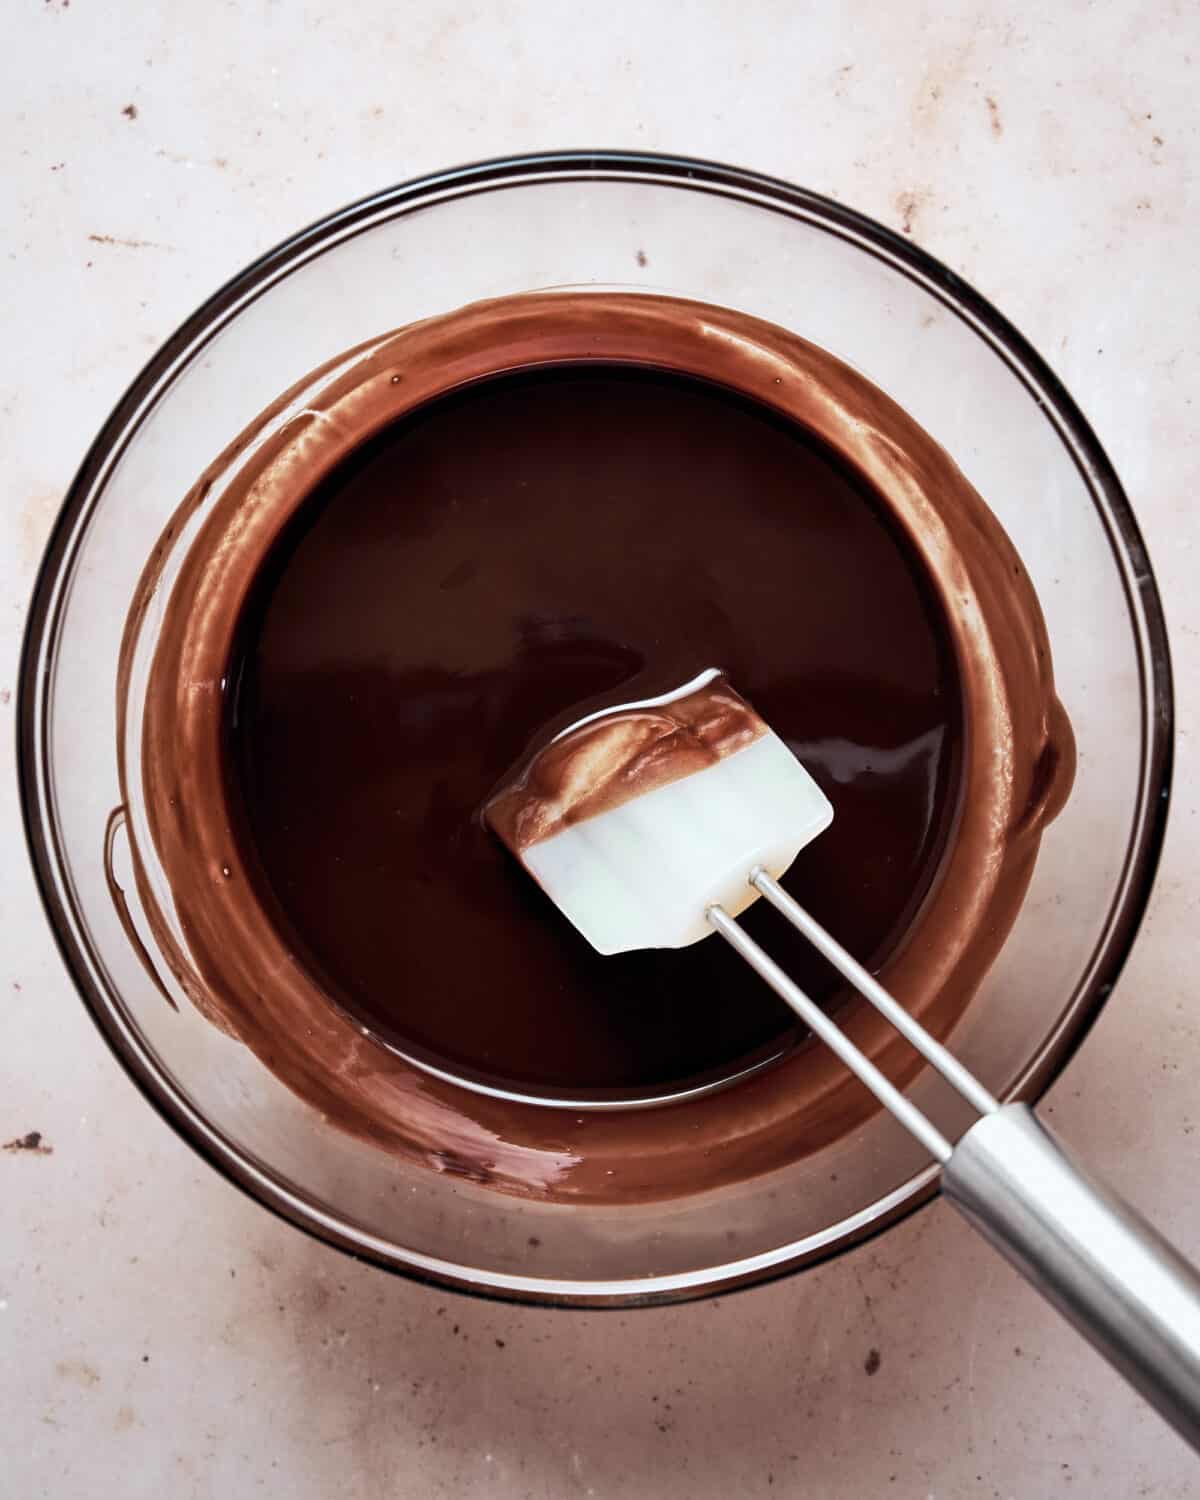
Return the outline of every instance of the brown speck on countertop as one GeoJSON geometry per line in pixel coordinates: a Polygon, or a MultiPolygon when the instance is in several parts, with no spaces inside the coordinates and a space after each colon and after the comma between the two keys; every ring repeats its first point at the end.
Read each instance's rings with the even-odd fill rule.
{"type": "Polygon", "coordinates": [[[535,1236],[530,1236],[527,1242],[529,1247],[535,1249],[540,1247],[541,1241],[539,1237],[535,1236]]]}
{"type": "Polygon", "coordinates": [[[121,113],[130,120],[135,120],[138,116],[138,110],[136,105],[131,102],[124,106],[121,113]]]}
{"type": "Polygon", "coordinates": [[[151,248],[168,251],[173,251],[174,247],[142,239],[124,238],[105,234],[89,233],[87,237],[90,242],[113,247],[134,249],[151,248]]]}
{"type": "Polygon", "coordinates": [[[505,1340],[496,1337],[495,1342],[497,1348],[502,1349],[506,1346],[505,1344],[505,1340]]]}
{"type": "Polygon", "coordinates": [[[5,1143],[2,1148],[5,1152],[13,1154],[26,1153],[48,1156],[53,1153],[53,1147],[45,1143],[41,1131],[33,1130],[23,1136],[17,1137],[5,1143]]]}
{"type": "Polygon", "coordinates": [[[636,262],[639,267],[646,267],[648,264],[648,259],[643,249],[638,249],[636,253],[636,262]]]}
{"type": "Polygon", "coordinates": [[[989,116],[990,126],[993,137],[999,140],[1003,135],[1004,129],[997,100],[989,94],[985,99],[989,116]]]}
{"type": "Polygon", "coordinates": [[[13,990],[17,992],[21,992],[22,986],[20,982],[14,980],[12,983],[13,990]]]}
{"type": "Polygon", "coordinates": [[[898,194],[894,201],[896,211],[900,217],[902,233],[911,235],[918,215],[930,196],[925,190],[908,190],[898,194]]]}
{"type": "Polygon", "coordinates": [[[874,1376],[880,1368],[881,1364],[881,1357],[878,1348],[871,1348],[867,1355],[863,1366],[865,1373],[869,1376],[874,1376]]]}

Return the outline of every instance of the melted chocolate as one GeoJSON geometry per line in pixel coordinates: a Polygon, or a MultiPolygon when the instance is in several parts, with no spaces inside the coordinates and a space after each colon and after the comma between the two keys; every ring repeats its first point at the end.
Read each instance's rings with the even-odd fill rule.
{"type": "Polygon", "coordinates": [[[765,735],[769,727],[713,668],[710,679],[693,691],[661,701],[661,697],[587,715],[543,746],[536,745],[487,802],[484,812],[488,825],[517,856],[534,844],[651,791],[710,767],[765,735]]]}
{"type": "MultiPolygon", "coordinates": [[[[873,491],[822,443],[769,409],[701,380],[642,369],[583,364],[490,378],[408,414],[349,455],[309,498],[265,563],[238,632],[226,758],[253,880],[289,943],[336,1001],[384,1041],[449,1069],[528,1089],[658,1090],[732,1073],[796,1040],[791,1016],[722,944],[602,959],[570,928],[480,821],[481,804],[533,739],[597,706],[656,694],[717,663],[808,767],[836,807],[833,828],[800,856],[784,884],[858,954],[878,967],[903,935],[937,871],[956,806],[963,713],[953,649],[924,569],[873,491]]],[[[833,998],[832,978],[768,911],[754,910],[744,919],[817,997],[833,998]]]]}
{"type": "MultiPolygon", "coordinates": [[[[482,830],[474,808],[548,715],[547,734],[594,710],[674,687],[684,673],[722,665],[831,790],[839,818],[794,867],[793,883],[825,918],[839,912],[889,988],[935,1036],[945,1037],[968,1005],[1017,915],[1043,832],[1070,790],[1075,755],[1035,594],[1008,537],[946,453],[879,389],[824,350],[745,313],[670,297],[588,290],[524,294],[472,305],[380,336],[310,372],[244,429],[183,497],[148,561],[127,618],[118,679],[118,760],[139,908],[170,989],[242,1043],[329,1126],[433,1172],[552,1203],[612,1205],[706,1193],[783,1167],[860,1127],[877,1106],[828,1049],[807,1045],[728,1088],[658,1109],[587,1110],[484,1093],[418,1066],[377,1038],[344,961],[362,967],[378,1024],[435,1027],[434,1044],[479,1058],[489,1036],[468,1033],[437,1009],[458,1002],[446,974],[477,980],[510,923],[541,937],[501,949],[527,982],[501,967],[487,976],[519,1010],[474,1008],[512,1068],[547,1067],[546,1039],[529,1024],[537,981],[569,1075],[579,1077],[581,1036],[598,1048],[592,1078],[666,1075],[790,1040],[782,1014],[711,941],[685,985],[677,954],[631,956],[652,967],[622,987],[623,960],[596,959],[482,830]],[[314,842],[279,829],[296,868],[266,870],[239,804],[241,718],[230,755],[230,663],[254,665],[256,631],[279,670],[275,686],[300,738],[278,736],[279,771],[324,799],[322,815],[279,797],[314,842]],[[327,905],[391,945],[391,968],[331,931],[327,905]],[[378,856],[363,917],[341,853],[351,839],[378,856]],[[472,926],[418,920],[433,909],[439,867],[472,926]],[[304,769],[322,753],[345,768],[352,739],[361,774],[351,786],[304,769]],[[461,436],[469,414],[472,445],[490,433],[490,460],[436,441],[440,422],[461,436]],[[339,599],[294,590],[307,552],[339,599]],[[606,408],[564,399],[581,378],[606,382],[606,408]],[[290,879],[315,909],[303,936],[287,909],[290,879]],[[636,371],[668,370],[741,392],[748,405],[703,385],[636,371]],[[513,459],[533,419],[542,438],[519,473],[513,459]],[[295,636],[262,634],[287,600],[295,636]],[[555,373],[466,387],[519,370],[553,366],[555,373]],[[403,492],[378,478],[404,452],[403,492]],[[369,774],[406,792],[389,806],[369,774]],[[340,555],[317,544],[322,527],[345,544],[340,555]],[[640,509],[604,473],[641,489],[640,509]],[[515,421],[480,420],[494,399],[515,421]],[[918,908],[923,870],[938,870],[918,908]],[[696,479],[683,493],[679,461],[696,479]]],[[[869,1006],[846,1005],[844,1029],[898,1087],[918,1068],[911,1048],[869,1006]]],[[[799,973],[802,959],[775,922],[771,948],[799,973]]]]}

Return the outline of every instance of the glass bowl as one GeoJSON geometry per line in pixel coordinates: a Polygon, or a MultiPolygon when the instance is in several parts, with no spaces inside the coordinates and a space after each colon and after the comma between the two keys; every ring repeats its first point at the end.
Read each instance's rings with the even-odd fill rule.
{"type": "MultiPolygon", "coordinates": [[[[644,1304],[724,1291],[815,1262],[885,1227],[934,1193],[938,1171],[886,1114],[781,1169],[694,1196],[608,1207],[507,1198],[469,1179],[402,1162],[330,1127],[245,1049],[186,1003],[165,1004],[127,931],[145,938],[132,888],[119,788],[116,673],[125,620],[145,563],[180,500],[215,457],[284,391],[326,361],[382,332],[482,299],[559,286],[655,291],[724,305],[785,327],[849,362],[894,398],[945,448],[996,513],[1020,552],[1046,613],[1059,693],[1073,723],[1080,757],[1074,794],[1046,835],[1027,898],[1007,943],[948,1042],[997,1097],[1035,1099],[1062,1068],[1112,989],[1146,903],[1164,829],[1172,742],[1170,669],[1161,605],[1134,518],[1110,464],[1072,399],[1021,336],[945,267],[867,218],[788,184],[712,163],[635,154],[570,152],[482,163],[393,188],[327,217],[260,259],[207,302],[152,359],[110,416],[72,485],[43,562],[31,610],[20,681],[19,767],[28,841],[50,921],[81,995],[118,1058],[155,1106],[204,1157],[263,1204],[323,1239],[394,1270],[484,1294],[585,1306],[644,1304]]],[[[967,1120],[925,1071],[908,1092],[952,1138],[967,1120]]]]}

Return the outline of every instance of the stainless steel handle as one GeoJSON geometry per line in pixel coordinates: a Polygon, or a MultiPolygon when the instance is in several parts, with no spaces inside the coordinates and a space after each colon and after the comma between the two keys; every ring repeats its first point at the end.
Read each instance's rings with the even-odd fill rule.
{"type": "Polygon", "coordinates": [[[708,921],[837,1055],[942,1165],[945,1197],[1100,1351],[1193,1447],[1200,1451],[1200,1275],[1133,1210],[1086,1176],[1025,1105],[1002,1105],[902,1008],[883,987],[762,869],[753,870],[749,881],[852,984],[982,1116],[954,1146],[718,905],[708,908],[708,921]]]}
{"type": "Polygon", "coordinates": [[[977,1121],[961,1138],[943,1169],[942,1190],[951,1203],[1098,1349],[1193,1447],[1200,1450],[1200,1275],[1131,1208],[1087,1176],[1025,1105],[1007,1104],[977,1121]]]}

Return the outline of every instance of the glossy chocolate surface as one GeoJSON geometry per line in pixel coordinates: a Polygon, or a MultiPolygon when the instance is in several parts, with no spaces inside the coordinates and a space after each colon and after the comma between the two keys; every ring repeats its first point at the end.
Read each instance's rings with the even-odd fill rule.
{"type": "MultiPolygon", "coordinates": [[[[308,501],[267,563],[243,622],[230,677],[228,755],[258,874],[290,940],[341,1004],[379,1036],[444,1067],[514,1086],[562,1091],[665,1089],[736,1071],[793,1040],[792,1016],[722,944],[601,958],[571,929],[481,823],[481,804],[527,745],[600,703],[652,695],[717,662],[814,774],[835,806],[834,828],[802,855],[785,883],[857,952],[879,966],[929,888],[955,808],[962,711],[949,635],[923,569],[871,489],[796,424],[707,382],[646,370],[584,364],[492,378],[404,417],[348,457],[308,501]]],[[[747,916],[819,997],[834,989],[824,968],[766,912],[747,916]]],[[[709,752],[693,734],[688,763],[709,752]]]]}
{"type": "MultiPolygon", "coordinates": [[[[566,290],[482,302],[379,337],[301,379],[212,462],[162,534],[131,607],[118,687],[122,748],[132,713],[138,751],[120,762],[126,798],[141,808],[133,859],[151,944],[175,991],[248,1048],[329,1126],[434,1171],[547,1202],[613,1204],[703,1194],[784,1166],[859,1127],[876,1106],[827,1051],[806,1043],[729,1088],[665,1107],[597,1111],[489,1095],[430,1063],[595,1085],[718,1074],[787,1038],[786,1020],[711,941],[655,992],[652,954],[598,960],[541,898],[478,821],[479,804],[538,731],[718,665],[823,781],[837,820],[794,866],[793,883],[936,1036],[954,1028],[1017,916],[1044,828],[1071,788],[1074,741],[1054,688],[1046,630],[1030,581],[1001,526],[945,452],[887,395],[832,355],[785,330],[730,309],[650,295],[566,290]],[[386,1026],[409,1048],[416,1061],[379,1039],[386,1026]]],[[[844,1027],[897,1085],[914,1074],[912,1051],[868,1009],[846,1005],[844,1027]]],[[[770,945],[800,976],[812,972],[774,924],[770,945]]]]}

